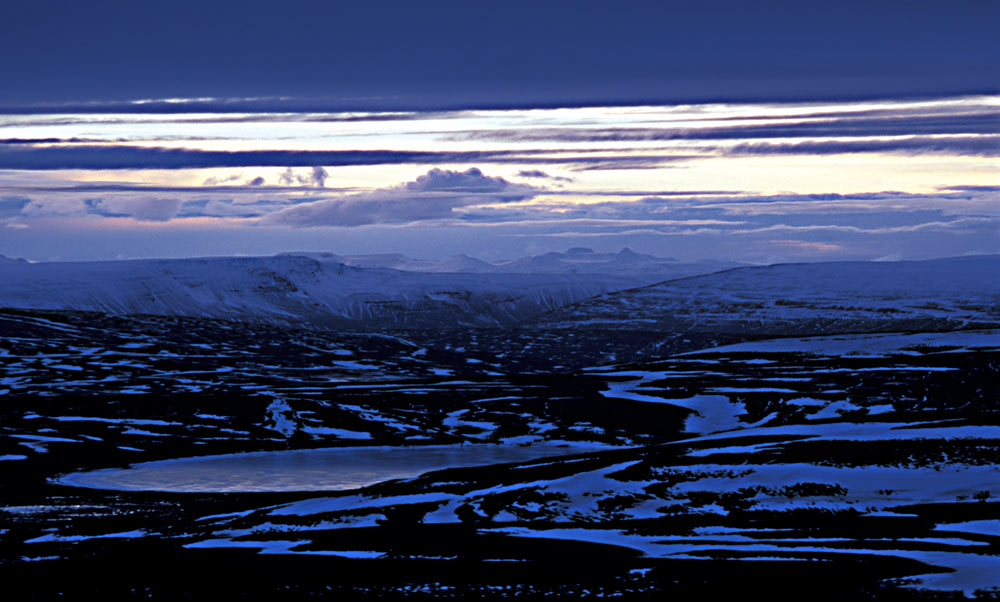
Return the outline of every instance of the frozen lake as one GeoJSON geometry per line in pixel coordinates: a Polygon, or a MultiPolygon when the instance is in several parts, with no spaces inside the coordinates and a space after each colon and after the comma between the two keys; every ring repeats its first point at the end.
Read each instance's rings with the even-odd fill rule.
{"type": "Polygon", "coordinates": [[[401,447],[395,446],[347,447],[216,455],[140,463],[124,469],[105,469],[67,474],[54,481],[66,485],[96,489],[124,491],[204,492],[270,492],[350,490],[389,480],[414,477],[424,473],[443,469],[520,462],[552,456],[576,454],[595,450],[599,447],[543,444],[524,446],[475,444],[401,447]]]}

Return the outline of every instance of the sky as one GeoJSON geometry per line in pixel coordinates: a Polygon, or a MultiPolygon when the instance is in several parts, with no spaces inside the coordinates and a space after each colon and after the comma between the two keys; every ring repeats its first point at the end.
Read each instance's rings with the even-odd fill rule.
{"type": "Polygon", "coordinates": [[[625,247],[662,256],[762,263],[848,259],[911,259],[1000,252],[1000,5],[992,0],[809,3],[793,2],[326,2],[79,2],[9,0],[0,6],[0,254],[37,261],[264,254],[306,250],[351,253],[401,253],[430,259],[463,253],[491,261],[581,246],[609,252],[625,247]]]}

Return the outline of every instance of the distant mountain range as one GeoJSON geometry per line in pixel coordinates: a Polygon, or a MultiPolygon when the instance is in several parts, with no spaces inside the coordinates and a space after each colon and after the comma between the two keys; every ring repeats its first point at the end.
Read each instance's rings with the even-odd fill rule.
{"type": "Polygon", "coordinates": [[[713,264],[681,264],[625,250],[615,254],[598,254],[584,248],[491,265],[462,255],[436,262],[409,259],[400,255],[340,256],[322,253],[292,253],[271,257],[140,260],[100,262],[33,263],[0,260],[0,307],[205,317],[332,329],[427,329],[481,327],[520,327],[526,330],[568,330],[718,334],[734,339],[813,334],[899,330],[934,330],[1000,326],[1000,255],[906,262],[838,262],[731,268],[706,274],[713,264]],[[670,279],[667,272],[700,274],[670,279]]]}
{"type": "Polygon", "coordinates": [[[617,253],[598,253],[589,248],[575,247],[564,253],[551,252],[540,255],[490,263],[464,255],[454,255],[442,260],[429,260],[415,259],[399,254],[339,255],[331,253],[299,252],[282,253],[281,256],[298,256],[339,263],[355,267],[392,269],[406,271],[443,273],[450,272],[458,273],[581,274],[610,274],[640,277],[648,283],[713,272],[746,264],[708,260],[696,262],[680,262],[672,258],[663,258],[635,252],[626,247],[617,253]]]}

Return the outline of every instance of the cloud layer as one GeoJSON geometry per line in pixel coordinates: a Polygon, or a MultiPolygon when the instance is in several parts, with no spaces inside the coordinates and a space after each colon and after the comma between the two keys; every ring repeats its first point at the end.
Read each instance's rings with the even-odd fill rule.
{"type": "MultiPolygon", "coordinates": [[[[354,240],[355,251],[377,252],[405,240],[419,248],[475,255],[510,248],[510,256],[587,241],[669,255],[712,255],[731,259],[744,252],[759,258],[899,256],[939,249],[941,254],[1000,251],[1000,189],[995,185],[996,157],[1000,155],[1000,97],[979,96],[858,102],[717,104],[476,111],[363,113],[302,111],[189,113],[162,103],[145,113],[138,105],[119,112],[0,114],[0,254],[28,255],[18,247],[102,230],[107,240],[135,238],[140,247],[151,239],[138,234],[156,232],[181,254],[211,247],[224,232],[246,237],[246,253],[277,241],[315,240],[323,251],[324,241],[354,240]],[[198,232],[182,245],[175,233],[198,232]]],[[[203,105],[180,102],[179,109],[203,105]]]]}
{"type": "Polygon", "coordinates": [[[477,167],[461,172],[435,168],[413,181],[388,189],[336,199],[323,200],[296,206],[273,213],[263,219],[262,223],[304,227],[327,226],[356,226],[374,224],[397,224],[454,217],[456,209],[477,205],[518,201],[531,198],[536,190],[528,186],[514,184],[502,178],[486,176],[477,167]]]}

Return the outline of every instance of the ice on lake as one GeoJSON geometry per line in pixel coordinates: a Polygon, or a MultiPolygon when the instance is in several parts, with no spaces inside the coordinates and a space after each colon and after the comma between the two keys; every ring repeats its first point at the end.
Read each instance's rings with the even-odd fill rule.
{"type": "Polygon", "coordinates": [[[585,445],[538,445],[526,446],[476,444],[472,445],[398,446],[365,446],[245,453],[195,457],[140,463],[124,469],[105,469],[67,474],[54,480],[59,484],[96,489],[124,491],[208,492],[274,492],[351,490],[390,480],[415,477],[428,472],[450,468],[469,467],[521,462],[553,456],[583,453],[596,449],[585,445]]]}

